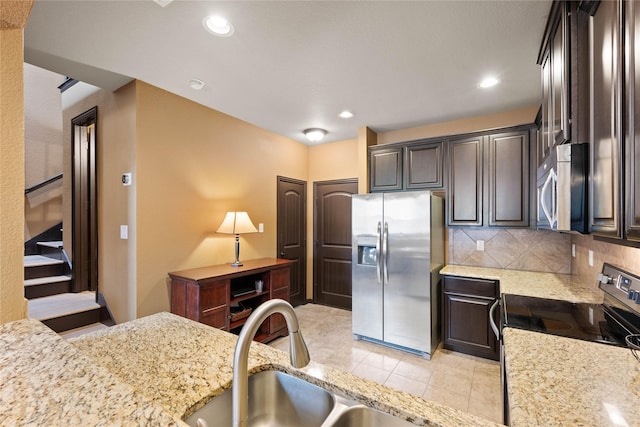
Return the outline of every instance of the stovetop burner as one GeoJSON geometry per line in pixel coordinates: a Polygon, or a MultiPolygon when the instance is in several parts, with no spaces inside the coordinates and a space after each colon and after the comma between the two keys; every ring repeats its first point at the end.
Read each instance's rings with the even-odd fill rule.
{"type": "Polygon", "coordinates": [[[574,303],[566,301],[510,294],[504,295],[502,299],[502,318],[503,326],[510,327],[619,346],[626,346],[625,337],[630,334],[640,334],[640,277],[608,264],[604,264],[602,272],[599,276],[599,286],[605,293],[605,304],[574,303]]]}

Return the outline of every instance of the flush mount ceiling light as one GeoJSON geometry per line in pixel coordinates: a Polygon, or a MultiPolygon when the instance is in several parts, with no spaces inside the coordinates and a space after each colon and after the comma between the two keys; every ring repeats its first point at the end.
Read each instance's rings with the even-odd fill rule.
{"type": "Polygon", "coordinates": [[[354,113],[348,110],[345,110],[340,113],[339,112],[339,117],[342,118],[347,119],[352,118],[354,117],[354,113]]]}
{"type": "Polygon", "coordinates": [[[204,18],[203,23],[206,30],[215,35],[223,37],[227,37],[233,34],[234,28],[229,21],[222,17],[217,15],[211,15],[204,18]]]}
{"type": "Polygon", "coordinates": [[[165,7],[174,1],[172,0],[153,0],[154,2],[162,7],[165,7]]]}
{"type": "Polygon", "coordinates": [[[481,88],[490,88],[495,86],[499,84],[500,82],[499,78],[493,77],[486,77],[480,82],[478,86],[481,88]]]}
{"type": "Polygon", "coordinates": [[[323,138],[327,133],[327,131],[323,129],[317,128],[311,128],[303,131],[303,132],[307,138],[310,142],[317,142],[323,139],[323,138]]]}
{"type": "Polygon", "coordinates": [[[188,82],[191,88],[195,90],[200,90],[204,87],[205,83],[201,80],[196,78],[191,78],[193,79],[189,79],[188,82]]]}

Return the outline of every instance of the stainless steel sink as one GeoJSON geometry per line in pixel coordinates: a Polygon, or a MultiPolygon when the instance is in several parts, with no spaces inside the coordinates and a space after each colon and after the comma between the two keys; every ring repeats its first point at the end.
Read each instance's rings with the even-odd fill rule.
{"type": "Polygon", "coordinates": [[[353,406],[355,407],[350,407],[340,412],[335,421],[331,423],[331,427],[403,427],[412,426],[414,425],[404,420],[368,407],[362,406],[353,406]]]}
{"type": "MultiPolygon", "coordinates": [[[[278,371],[265,371],[250,376],[248,380],[248,426],[321,426],[336,404],[333,394],[317,386],[295,377],[278,371]]],[[[208,403],[185,420],[190,425],[195,427],[199,418],[205,420],[207,427],[220,427],[232,426],[232,391],[229,389],[208,403]]]]}

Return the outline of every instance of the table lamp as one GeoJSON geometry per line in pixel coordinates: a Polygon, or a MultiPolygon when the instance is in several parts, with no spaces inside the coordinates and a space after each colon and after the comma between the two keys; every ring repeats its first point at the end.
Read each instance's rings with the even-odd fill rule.
{"type": "Polygon", "coordinates": [[[240,243],[239,245],[239,234],[259,232],[254,225],[246,212],[227,212],[225,217],[222,223],[219,227],[216,232],[226,234],[235,234],[235,261],[231,265],[235,267],[241,266],[244,264],[239,261],[240,243]]]}

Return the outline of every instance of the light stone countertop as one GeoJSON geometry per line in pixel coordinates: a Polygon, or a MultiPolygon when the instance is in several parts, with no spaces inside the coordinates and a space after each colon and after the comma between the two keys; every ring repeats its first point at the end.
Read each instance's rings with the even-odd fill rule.
{"type": "Polygon", "coordinates": [[[578,280],[573,275],[490,268],[455,265],[446,265],[439,274],[443,275],[480,278],[500,281],[500,293],[520,295],[587,303],[599,304],[603,302],[603,293],[595,290],[578,280]]]}
{"type": "Polygon", "coordinates": [[[512,427],[533,426],[640,426],[638,411],[640,407],[640,365],[629,349],[511,328],[504,328],[505,359],[512,427]]]}
{"type": "Polygon", "coordinates": [[[0,325],[0,426],[148,426],[173,426],[186,425],[144,397],[130,386],[123,383],[114,375],[85,356],[75,347],[38,321],[34,320],[22,320],[0,325]]]}
{"type": "MultiPolygon", "coordinates": [[[[233,354],[237,337],[226,332],[167,313],[160,313],[74,339],[72,343],[78,350],[114,374],[124,383],[131,385],[135,391],[164,409],[172,416],[179,418],[186,417],[231,386],[233,354]]],[[[249,374],[266,370],[278,370],[286,372],[332,391],[343,394],[369,406],[411,421],[418,425],[453,426],[471,425],[478,426],[495,426],[495,424],[458,410],[405,393],[321,364],[312,362],[303,369],[291,368],[288,354],[262,344],[254,342],[251,347],[249,362],[249,374]]]]}

